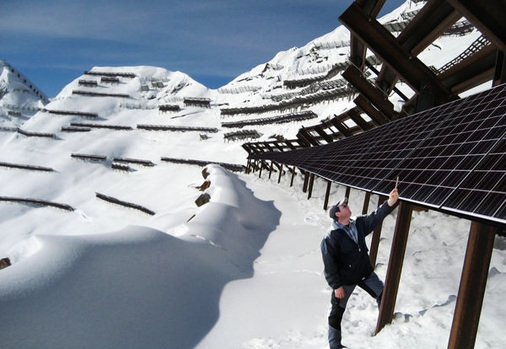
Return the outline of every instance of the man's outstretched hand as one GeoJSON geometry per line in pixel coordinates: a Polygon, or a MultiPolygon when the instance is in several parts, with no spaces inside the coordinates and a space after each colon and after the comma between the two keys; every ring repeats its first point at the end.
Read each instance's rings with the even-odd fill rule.
{"type": "Polygon", "coordinates": [[[397,188],[394,188],[390,193],[389,195],[388,204],[391,208],[396,203],[399,197],[398,191],[397,188]]]}

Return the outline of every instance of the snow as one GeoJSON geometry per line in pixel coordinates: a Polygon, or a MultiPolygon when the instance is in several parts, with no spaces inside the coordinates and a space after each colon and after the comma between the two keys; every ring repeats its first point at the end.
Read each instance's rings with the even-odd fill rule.
{"type": "MultiPolygon", "coordinates": [[[[324,280],[319,244],[331,222],[323,208],[326,183],[316,179],[311,200],[302,192],[303,178],[297,174],[292,188],[287,174],[277,184],[278,175],[233,173],[215,164],[203,167],[163,162],[161,156],[244,164],[246,155],[239,142],[224,142],[221,115],[216,105],[245,106],[258,102],[276,83],[273,75],[293,78],[313,67],[312,44],[278,54],[270,63],[272,68],[263,74],[261,65],[224,88],[228,91],[254,85],[261,90],[232,93],[209,90],[185,74],[154,67],[95,67],[90,70],[105,72],[133,72],[136,78],[122,78],[118,85],[100,84],[99,91],[130,94],[130,99],[76,96],[72,90],[97,91],[72,81],[45,108],[49,110],[73,110],[99,113],[97,121],[73,115],[55,115],[42,111],[21,122],[23,130],[56,133],[56,139],[26,137],[11,130],[0,131],[0,162],[51,167],[54,172],[37,172],[0,166],[1,197],[39,198],[72,206],[75,211],[0,201],[0,258],[9,257],[13,265],[0,270],[0,348],[236,348],[259,349],[326,348],[327,315],[331,291],[324,280]],[[198,132],[152,132],[134,128],[138,124],[218,127],[219,131],[200,141],[198,132]],[[184,107],[179,113],[158,113],[157,104],[172,103],[183,105],[183,97],[212,98],[212,108],[184,107]],[[134,127],[131,131],[96,129],[79,134],[60,131],[74,121],[134,127]],[[156,212],[152,215],[97,199],[96,192],[141,205],[156,212]],[[153,168],[132,164],[129,172],[110,168],[116,157],[150,160],[153,168]],[[94,162],[71,158],[72,153],[105,155],[106,161],[94,162]],[[139,86],[161,80],[165,87],[142,92],[139,86]],[[202,193],[210,194],[210,202],[199,207],[194,202],[202,193]],[[199,188],[206,180],[212,184],[202,192],[199,188]]],[[[374,336],[378,311],[375,300],[358,288],[351,297],[343,322],[343,343],[352,348],[446,348],[448,341],[471,222],[432,211],[415,211],[413,215],[393,323],[374,336]]],[[[506,345],[503,293],[506,286],[506,238],[496,237],[475,348],[500,348],[506,345]]],[[[397,211],[384,220],[376,270],[381,279],[385,278],[397,211]]],[[[259,126],[263,140],[275,134],[294,135],[301,123],[259,126]]],[[[351,103],[345,99],[313,106],[322,117],[339,113],[351,103]]],[[[424,61],[432,54],[443,64],[440,51],[448,46],[462,50],[467,44],[441,40],[440,48],[424,51],[424,61]]],[[[364,193],[351,190],[350,207],[357,214],[362,209],[364,193]]],[[[339,28],[314,42],[340,42],[347,39],[339,28]]],[[[335,60],[342,56],[342,49],[328,46],[315,54],[335,60]]],[[[345,187],[332,186],[331,201],[344,196],[345,187]]],[[[2,118],[0,126],[12,125],[12,118],[2,118]]],[[[377,206],[377,197],[372,196],[369,212],[377,206]]]]}
{"type": "MultiPolygon", "coordinates": [[[[322,195],[306,201],[303,194],[283,183],[279,187],[274,181],[243,174],[232,174],[215,165],[208,166],[211,202],[199,208],[187,207],[164,215],[163,220],[173,222],[163,230],[131,224],[114,231],[93,230],[87,233],[56,234],[36,233],[14,245],[8,253],[15,265],[0,271],[1,318],[3,322],[2,346],[22,348],[34,347],[69,348],[109,347],[128,348],[146,347],[161,348],[325,348],[326,316],[330,291],[325,284],[319,252],[319,242],[329,222],[321,207],[322,195]],[[182,223],[180,215],[189,218],[193,213],[195,218],[182,223]]],[[[442,348],[446,346],[456,297],[469,226],[469,222],[431,212],[416,212],[413,219],[394,321],[376,336],[372,336],[376,322],[377,311],[374,300],[360,290],[352,296],[343,323],[344,340],[355,348],[382,347],[387,348],[421,347],[442,348]]],[[[499,300],[506,281],[504,272],[506,240],[497,238],[476,348],[496,348],[505,343],[502,331],[504,305],[499,300]]],[[[377,270],[384,279],[396,213],[385,220],[377,270]]],[[[170,195],[183,206],[190,206],[181,185],[170,195]]],[[[361,207],[362,196],[357,192],[352,195],[351,207],[361,207]]],[[[344,188],[336,187],[331,197],[341,197],[344,188]]],[[[39,216],[38,225],[45,225],[44,216],[39,216]]],[[[323,193],[323,182],[314,193],[323,193]]],[[[106,209],[114,216],[115,207],[106,209]]]]}

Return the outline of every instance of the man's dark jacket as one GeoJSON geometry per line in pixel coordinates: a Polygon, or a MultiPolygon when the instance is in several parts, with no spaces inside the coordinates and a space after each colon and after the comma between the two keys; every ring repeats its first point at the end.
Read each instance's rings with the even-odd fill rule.
{"type": "Polygon", "coordinates": [[[374,269],[371,265],[365,240],[365,237],[373,231],[393,209],[386,201],[374,212],[368,215],[358,216],[355,221],[350,219],[350,224],[356,224],[358,236],[358,244],[353,240],[339,223],[334,222],[333,227],[338,228],[328,232],[321,243],[321,248],[324,265],[324,271],[325,277],[329,285],[332,289],[336,289],[344,285],[353,285],[368,277],[372,273],[374,269]]]}

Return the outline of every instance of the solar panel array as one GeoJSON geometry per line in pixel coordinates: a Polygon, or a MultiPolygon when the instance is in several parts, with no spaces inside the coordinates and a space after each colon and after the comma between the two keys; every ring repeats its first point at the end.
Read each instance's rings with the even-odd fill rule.
{"type": "Polygon", "coordinates": [[[399,191],[402,199],[408,201],[469,218],[506,224],[506,84],[469,97],[451,102],[328,145],[285,152],[251,154],[250,158],[269,159],[288,165],[293,165],[338,183],[384,195],[390,192],[399,176],[399,191]]]}

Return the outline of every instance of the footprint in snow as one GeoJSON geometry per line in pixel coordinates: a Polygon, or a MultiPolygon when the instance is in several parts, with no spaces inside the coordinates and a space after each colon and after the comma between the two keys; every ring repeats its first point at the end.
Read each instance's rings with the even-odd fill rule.
{"type": "Polygon", "coordinates": [[[312,215],[308,215],[304,218],[304,222],[305,222],[309,224],[314,226],[318,225],[319,221],[319,219],[317,215],[315,214],[310,214],[312,215]]]}

